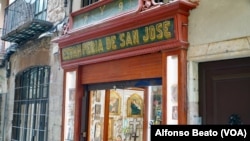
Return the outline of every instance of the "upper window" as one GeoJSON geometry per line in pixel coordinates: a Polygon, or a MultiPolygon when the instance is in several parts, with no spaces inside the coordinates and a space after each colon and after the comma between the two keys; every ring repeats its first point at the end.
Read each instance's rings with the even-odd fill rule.
{"type": "Polygon", "coordinates": [[[46,20],[47,12],[47,0],[36,0],[35,7],[35,18],[38,19],[42,20],[46,20]]]}
{"type": "Polygon", "coordinates": [[[83,7],[87,6],[98,1],[99,0],[83,0],[82,4],[83,2],[83,7]]]}
{"type": "Polygon", "coordinates": [[[12,141],[47,141],[48,127],[48,108],[49,86],[50,68],[47,66],[41,66],[37,67],[31,68],[23,72],[16,76],[15,85],[15,91],[14,108],[13,113],[12,134],[12,141]]]}

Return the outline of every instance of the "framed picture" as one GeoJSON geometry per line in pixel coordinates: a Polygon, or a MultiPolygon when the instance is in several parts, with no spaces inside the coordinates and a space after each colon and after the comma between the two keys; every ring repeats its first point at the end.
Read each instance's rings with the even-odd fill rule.
{"type": "Polygon", "coordinates": [[[101,91],[97,90],[95,90],[95,100],[96,102],[100,102],[101,100],[101,91]]]}
{"type": "Polygon", "coordinates": [[[177,89],[178,85],[177,84],[173,84],[171,87],[171,99],[173,103],[177,103],[178,101],[178,87],[177,89]]]}
{"type": "Polygon", "coordinates": [[[128,98],[127,103],[127,116],[130,117],[142,117],[143,115],[143,100],[141,96],[135,93],[136,94],[133,94],[128,98]]]}
{"type": "Polygon", "coordinates": [[[121,107],[121,98],[119,94],[119,93],[114,90],[112,90],[110,91],[110,95],[109,110],[109,114],[114,115],[119,115],[121,110],[120,111],[121,107]]]}
{"type": "Polygon", "coordinates": [[[177,120],[178,118],[178,106],[173,106],[172,109],[172,118],[173,120],[177,120]]]}
{"type": "Polygon", "coordinates": [[[101,113],[101,105],[100,104],[96,104],[95,107],[95,113],[96,115],[100,115],[101,113]]]}
{"type": "Polygon", "coordinates": [[[101,140],[102,136],[101,138],[102,127],[100,123],[98,121],[95,125],[94,136],[95,141],[101,141],[101,140]]]}
{"type": "Polygon", "coordinates": [[[70,90],[69,88],[69,101],[74,101],[75,99],[75,88],[71,88],[70,90]]]}

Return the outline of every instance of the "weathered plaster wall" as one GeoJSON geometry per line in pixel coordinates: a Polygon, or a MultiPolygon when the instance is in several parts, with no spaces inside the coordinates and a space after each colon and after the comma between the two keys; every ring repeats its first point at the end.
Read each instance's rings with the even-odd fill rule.
{"type": "Polygon", "coordinates": [[[200,4],[196,9],[192,10],[189,19],[189,41],[191,46],[195,45],[199,45],[228,40],[232,39],[245,37],[250,35],[250,30],[249,26],[250,20],[250,1],[248,0],[210,0],[200,0],[200,4]]]}
{"type": "Polygon", "coordinates": [[[20,48],[17,52],[12,55],[10,60],[11,62],[11,75],[8,82],[8,103],[6,116],[10,117],[6,121],[7,124],[6,129],[6,140],[10,140],[11,136],[11,131],[12,121],[14,97],[15,82],[15,78],[16,74],[30,67],[41,65],[47,65],[51,66],[50,81],[49,107],[48,132],[48,140],[59,141],[61,140],[61,131],[62,111],[63,77],[63,71],[60,67],[59,60],[57,52],[55,54],[55,48],[57,48],[56,44],[50,44],[50,38],[43,38],[45,39],[38,40],[34,42],[27,43],[24,47],[20,48]]]}

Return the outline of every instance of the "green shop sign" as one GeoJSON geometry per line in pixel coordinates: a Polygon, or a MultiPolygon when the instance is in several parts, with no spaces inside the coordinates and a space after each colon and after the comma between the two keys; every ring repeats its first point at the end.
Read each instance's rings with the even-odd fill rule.
{"type": "Polygon", "coordinates": [[[145,26],[131,30],[107,36],[84,42],[64,48],[62,50],[62,60],[64,61],[76,59],[80,58],[109,52],[122,49],[129,48],[156,42],[166,40],[173,38],[174,38],[174,20],[172,19],[168,19],[170,20],[165,20],[157,23],[145,26]]]}

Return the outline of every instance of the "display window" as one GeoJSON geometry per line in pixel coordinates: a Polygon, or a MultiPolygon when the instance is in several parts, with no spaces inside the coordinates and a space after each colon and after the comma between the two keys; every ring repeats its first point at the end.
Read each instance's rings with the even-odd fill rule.
{"type": "Polygon", "coordinates": [[[151,85],[140,87],[116,88],[115,84],[112,89],[90,90],[88,91],[89,95],[89,109],[88,132],[89,130],[88,139],[90,141],[103,141],[101,140],[116,141],[128,140],[130,139],[140,141],[149,140],[150,136],[150,125],[155,124],[161,124],[162,120],[162,85],[151,85]]]}

